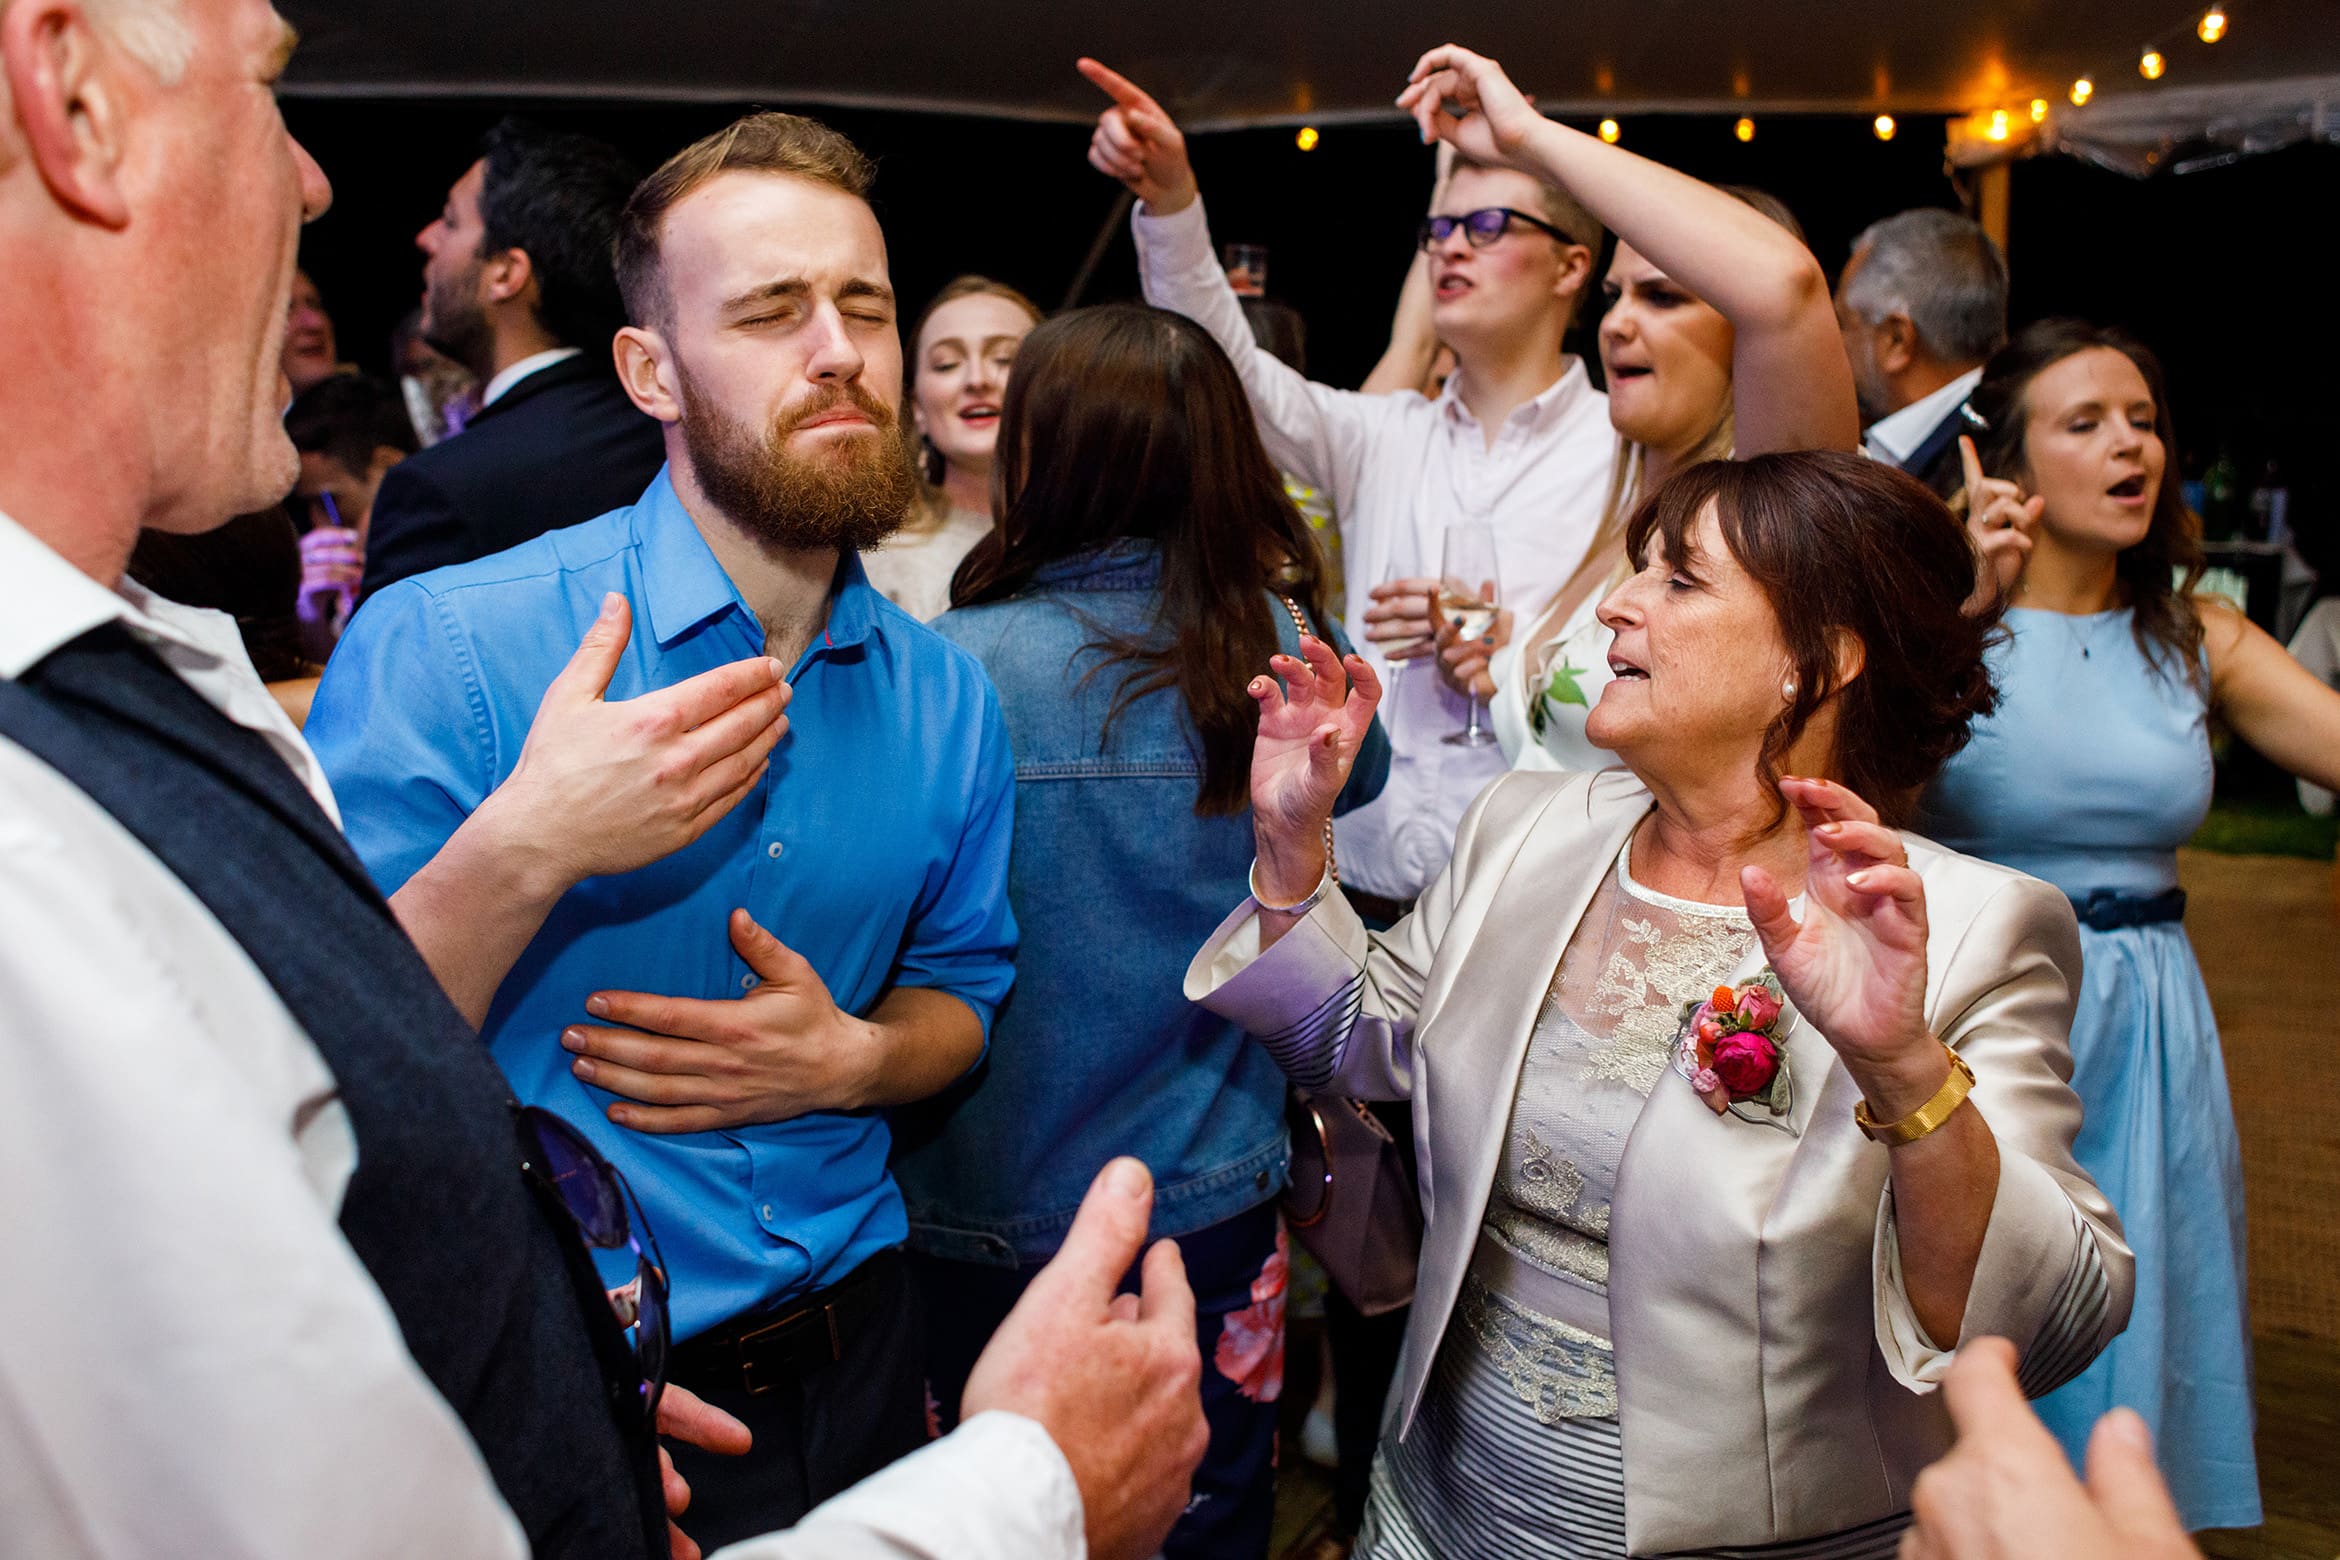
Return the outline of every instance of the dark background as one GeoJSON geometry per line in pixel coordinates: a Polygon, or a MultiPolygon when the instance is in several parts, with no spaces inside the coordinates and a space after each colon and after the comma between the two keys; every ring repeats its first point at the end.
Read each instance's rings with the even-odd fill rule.
{"type": "MultiPolygon", "coordinates": [[[[2340,295],[2330,242],[2302,213],[2330,212],[2340,191],[2340,148],[2308,145],[2197,173],[2136,181],[2063,158],[2025,161],[2013,169],[2010,256],[2016,322],[2066,312],[2129,326],[2164,356],[2188,476],[2225,450],[2248,490],[2273,459],[2294,493],[2291,516],[2301,550],[2331,583],[2340,583],[2340,497],[2333,434],[2340,425],[2340,295]]],[[[1353,386],[1378,358],[1428,187],[1432,160],[1406,123],[1327,127],[1315,151],[1301,153],[1289,128],[1198,136],[1191,147],[1217,239],[1269,245],[1269,289],[1306,317],[1313,376],[1353,386]]],[[[819,110],[880,162],[876,198],[906,319],[949,277],[974,270],[1015,284],[1048,309],[1058,306],[1119,191],[1085,164],[1088,128],[897,112],[819,110]]],[[[375,373],[386,369],[388,329],[419,297],[419,256],[410,242],[471,158],[479,134],[512,104],[460,99],[387,101],[287,99],[285,117],[335,181],[336,206],[308,232],[303,255],[337,322],[343,355],[375,373]]],[[[1866,223],[1912,205],[1961,205],[1960,189],[1943,173],[1941,120],[1908,116],[1891,143],[1875,140],[1866,117],[1766,116],[1751,144],[1737,143],[1725,116],[1626,117],[1623,144],[1709,180],[1760,185],[1791,205],[1832,276],[1866,223]]],[[[544,123],[604,136],[647,168],[745,106],[531,102],[518,107],[544,123]]],[[[1116,233],[1084,301],[1136,295],[1135,265],[1126,228],[1116,233]]]]}

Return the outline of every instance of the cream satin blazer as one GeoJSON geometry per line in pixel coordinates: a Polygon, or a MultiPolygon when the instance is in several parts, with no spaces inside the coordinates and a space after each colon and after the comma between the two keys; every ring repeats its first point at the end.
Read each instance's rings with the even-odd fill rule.
{"type": "MultiPolygon", "coordinates": [[[[1949,1358],[1921,1334],[1901,1297],[1886,1148],[1866,1140],[1852,1118],[1858,1093],[1825,1038],[1799,1020],[1785,1039],[1795,1082],[1789,1131],[1713,1112],[1670,1071],[1653,1090],[1625,1145],[1611,1211],[1609,1309],[1620,1397],[1628,1543],[1633,1554],[1811,1538],[1906,1511],[1916,1473],[1950,1447],[1950,1426],[1933,1388],[1949,1358]]],[[[1375,1099],[1412,1099],[1427,1232],[1391,1421],[1401,1437],[1410,1426],[1478,1240],[1535,1015],[1580,918],[1652,798],[1627,772],[1511,773],[1490,785],[1461,822],[1451,866],[1398,927],[1372,935],[1335,893],[1261,956],[1255,905],[1245,902],[1193,960],[1187,996],[1247,1027],[1303,1086],[1375,1099]]],[[[2134,1266],[2114,1212],[2070,1152],[2081,1118],[2066,1044],[2082,962],[2073,912],[2053,887],[1904,834],[1929,907],[1927,1020],[1977,1075],[1971,1099],[1998,1139],[2001,1179],[1964,1320],[1964,1336],[2005,1335],[2023,1351],[2023,1383],[2036,1396],[2078,1373],[2127,1322],[2134,1266]]],[[[1759,946],[1733,983],[1763,968],[1759,946]]]]}

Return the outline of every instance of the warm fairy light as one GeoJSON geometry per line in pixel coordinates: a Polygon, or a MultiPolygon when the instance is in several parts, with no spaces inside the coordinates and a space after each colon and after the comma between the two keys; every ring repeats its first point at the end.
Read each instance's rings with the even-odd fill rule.
{"type": "Polygon", "coordinates": [[[1621,139],[1621,126],[1614,118],[1601,120],[1598,127],[1599,138],[1605,143],[1615,144],[1621,139]]]}
{"type": "Polygon", "coordinates": [[[2043,124],[2049,113],[2049,105],[2046,99],[2036,98],[2029,103],[2029,116],[2033,124],[2043,124]]]}
{"type": "Polygon", "coordinates": [[[2228,20],[2221,7],[2214,5],[2200,19],[2197,29],[2198,35],[2204,43],[2216,43],[2224,36],[2227,29],[2228,20]]]}
{"type": "Polygon", "coordinates": [[[2166,68],[2166,60],[2157,50],[2147,49],[2140,58],[2138,67],[2140,75],[2148,81],[2157,81],[2164,75],[2166,68]]]}
{"type": "Polygon", "coordinates": [[[1304,152],[1311,151],[1318,145],[1321,136],[1315,127],[1303,127],[1297,132],[1296,141],[1298,148],[1304,152]]]}
{"type": "Polygon", "coordinates": [[[1754,137],[1756,129],[1754,119],[1747,117],[1741,117],[1736,122],[1733,130],[1737,140],[1743,143],[1751,142],[1754,137]]]}
{"type": "Polygon", "coordinates": [[[2089,78],[2083,77],[2074,82],[2069,92],[2069,97],[2074,106],[2086,106],[2093,93],[2093,83],[2089,78]]]}
{"type": "Polygon", "coordinates": [[[1881,114],[1873,120],[1873,129],[1877,139],[1881,141],[1889,141],[1893,139],[1897,128],[1896,122],[1891,115],[1881,114]]]}
{"type": "Polygon", "coordinates": [[[2010,136],[2010,116],[2006,110],[1994,110],[1991,115],[1986,133],[1988,139],[1994,142],[2005,142],[2010,136]]]}

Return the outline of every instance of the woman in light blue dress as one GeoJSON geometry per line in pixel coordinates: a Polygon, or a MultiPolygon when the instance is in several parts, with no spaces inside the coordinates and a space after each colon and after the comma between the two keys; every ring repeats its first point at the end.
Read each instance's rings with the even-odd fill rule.
{"type": "Polygon", "coordinates": [[[2340,700],[2227,603],[2189,594],[2202,561],[2196,527],[2165,471],[2173,441],[2158,363],[2127,336],[2071,320],[2029,326],[1989,364],[1971,402],[1981,448],[1967,447],[1970,523],[1999,567],[1988,585],[2009,591],[2008,637],[1992,654],[2000,704],[1927,793],[1918,826],[1943,844],[2050,881],[2072,898],[2082,924],[2084,982],[2071,1034],[2075,1086],[2087,1114],[2074,1153],[2112,1201],[2137,1256],[2136,1296],[2128,1328],[2085,1373],[2038,1404],[2077,1465],[2098,1418],[2115,1405],[2133,1408],[2153,1427],[2163,1468],[2189,1528],[2254,1526],[2262,1519],[2255,1463],[2241,1163],[2220,1044],[2207,992],[2183,925],[2175,852],[2207,814],[2214,779],[2207,726],[2213,712],[2276,762],[2307,778],[2340,777],[2340,700]]]}

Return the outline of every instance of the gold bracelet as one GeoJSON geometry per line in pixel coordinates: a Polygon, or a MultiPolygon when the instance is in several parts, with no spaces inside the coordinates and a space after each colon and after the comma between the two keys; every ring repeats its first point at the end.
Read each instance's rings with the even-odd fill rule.
{"type": "Polygon", "coordinates": [[[1893,1146],[1901,1146],[1923,1139],[1944,1124],[1966,1100],[1976,1080],[1965,1059],[1945,1045],[1951,1072],[1933,1096],[1915,1112],[1889,1124],[1879,1124],[1870,1113],[1865,1099],[1856,1103],[1854,1110],[1856,1124],[1869,1139],[1893,1146]]]}

